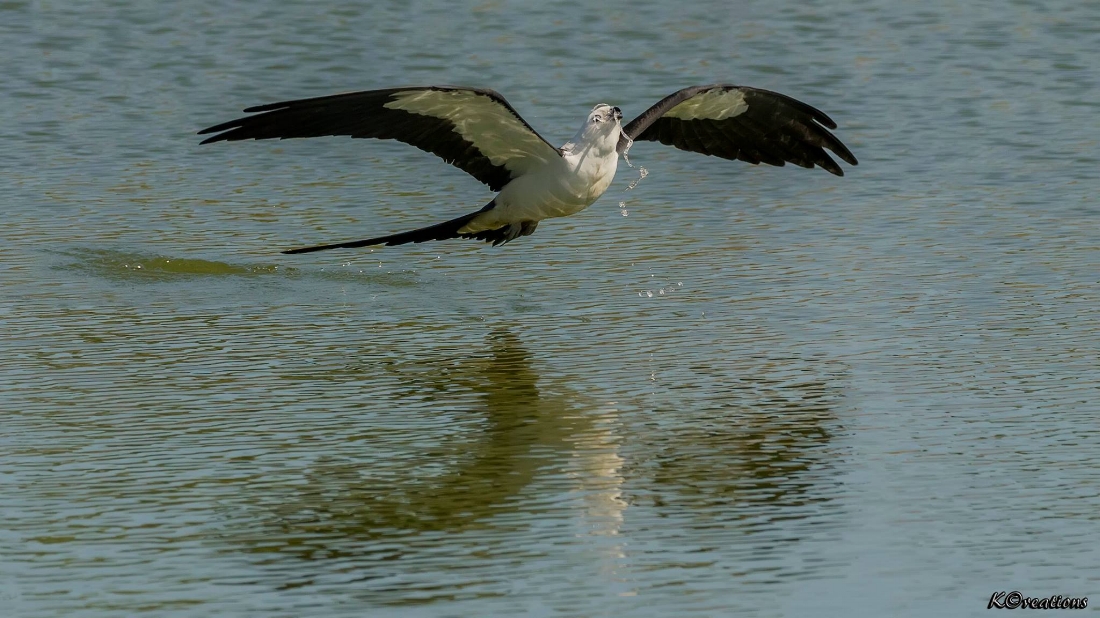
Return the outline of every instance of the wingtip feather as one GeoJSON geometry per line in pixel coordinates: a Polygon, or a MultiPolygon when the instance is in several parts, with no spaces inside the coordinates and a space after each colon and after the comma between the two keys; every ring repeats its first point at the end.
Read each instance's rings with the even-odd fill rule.
{"type": "Polygon", "coordinates": [[[276,103],[273,103],[254,106],[243,109],[243,113],[254,113],[277,110],[278,109],[289,107],[288,102],[280,102],[276,103]]]}

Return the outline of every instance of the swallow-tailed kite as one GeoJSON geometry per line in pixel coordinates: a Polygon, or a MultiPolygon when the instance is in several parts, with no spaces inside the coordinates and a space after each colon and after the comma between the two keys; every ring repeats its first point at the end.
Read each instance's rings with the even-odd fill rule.
{"type": "Polygon", "coordinates": [[[828,129],[836,129],[836,123],[820,110],[785,95],[751,87],[718,84],[685,88],[662,99],[623,127],[621,109],[603,103],[593,108],[574,137],[558,149],[541,137],[500,94],[491,90],[447,86],[415,87],[366,91],[262,105],[243,110],[251,115],[202,130],[200,134],[217,133],[201,143],[255,139],[343,136],[399,140],[436,155],[488,185],[498,195],[479,210],[439,224],[388,236],[289,250],[284,253],[301,253],[338,248],[415,243],[460,237],[477,239],[499,245],[534,232],[540,220],[571,215],[587,208],[607,190],[615,174],[619,157],[636,141],[657,141],[680,149],[726,159],[781,166],[788,162],[807,168],[818,166],[840,177],[844,173],[825,148],[853,166],[858,160],[828,129]]]}

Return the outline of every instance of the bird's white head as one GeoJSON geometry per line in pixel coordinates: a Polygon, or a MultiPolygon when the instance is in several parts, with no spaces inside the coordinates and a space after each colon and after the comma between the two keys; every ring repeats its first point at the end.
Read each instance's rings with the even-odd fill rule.
{"type": "Polygon", "coordinates": [[[569,144],[575,150],[579,148],[596,150],[602,154],[616,150],[621,130],[622,113],[620,109],[606,104],[599,104],[592,109],[584,123],[569,144]]]}

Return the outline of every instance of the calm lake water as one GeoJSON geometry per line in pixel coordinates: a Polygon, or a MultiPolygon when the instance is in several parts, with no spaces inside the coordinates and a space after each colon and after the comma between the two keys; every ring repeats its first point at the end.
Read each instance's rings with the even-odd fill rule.
{"type": "Polygon", "coordinates": [[[493,1],[466,6],[442,2],[29,2],[0,2],[0,214],[0,616],[786,616],[984,616],[992,592],[1100,597],[1100,3],[1057,0],[902,3],[888,0],[659,3],[493,1]],[[194,132],[257,104],[357,89],[449,83],[497,88],[551,143],[565,142],[595,102],[618,104],[629,117],[683,85],[728,81],[779,90],[826,110],[862,163],[840,179],[816,169],[752,167],[644,143],[630,157],[651,174],[626,194],[638,172],[624,167],[605,197],[579,216],[542,223],[536,234],[498,249],[467,241],[284,257],[279,249],[407,230],[479,208],[491,196],[484,185],[401,143],[332,139],[199,145],[194,132]]]}

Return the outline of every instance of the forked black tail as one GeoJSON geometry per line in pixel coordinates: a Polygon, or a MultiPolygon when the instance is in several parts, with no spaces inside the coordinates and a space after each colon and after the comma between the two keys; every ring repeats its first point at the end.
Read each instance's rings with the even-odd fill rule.
{"type": "Polygon", "coordinates": [[[391,246],[463,237],[474,238],[481,238],[486,232],[480,232],[472,234],[458,234],[459,230],[477,216],[493,207],[496,203],[491,201],[481,210],[438,224],[410,231],[369,239],[300,248],[283,251],[284,254],[298,254],[340,248],[353,248],[377,245],[391,246]]]}

